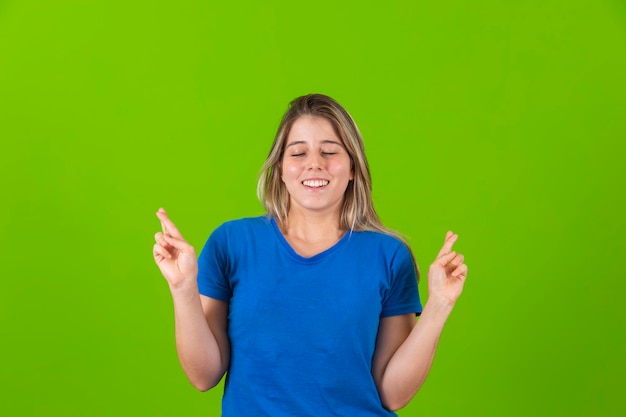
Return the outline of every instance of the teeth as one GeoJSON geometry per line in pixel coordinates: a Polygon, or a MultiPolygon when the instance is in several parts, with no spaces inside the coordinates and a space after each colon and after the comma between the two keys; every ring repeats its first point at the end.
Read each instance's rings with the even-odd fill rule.
{"type": "Polygon", "coordinates": [[[306,180],[302,182],[305,186],[312,187],[321,187],[326,185],[330,182],[326,180],[306,180]]]}

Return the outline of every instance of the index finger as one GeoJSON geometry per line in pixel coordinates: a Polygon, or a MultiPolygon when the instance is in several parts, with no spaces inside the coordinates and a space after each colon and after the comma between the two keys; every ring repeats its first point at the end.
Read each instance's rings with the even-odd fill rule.
{"type": "Polygon", "coordinates": [[[156,214],[160,221],[162,226],[163,232],[165,234],[179,239],[183,239],[182,235],[172,221],[168,217],[164,209],[160,208],[156,214]]]}
{"type": "Polygon", "coordinates": [[[437,256],[437,258],[444,256],[450,253],[452,248],[452,247],[458,238],[458,235],[454,234],[451,230],[446,233],[446,237],[443,245],[437,256]]]}

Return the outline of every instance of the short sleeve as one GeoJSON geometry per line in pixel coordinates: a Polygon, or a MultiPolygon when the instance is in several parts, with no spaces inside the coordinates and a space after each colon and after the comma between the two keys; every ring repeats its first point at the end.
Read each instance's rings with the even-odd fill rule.
{"type": "Polygon", "coordinates": [[[232,294],[231,286],[229,280],[229,260],[227,254],[228,241],[225,227],[222,225],[213,232],[205,244],[198,258],[198,286],[200,294],[223,301],[229,301],[232,294]]]}
{"type": "Polygon", "coordinates": [[[410,313],[420,314],[422,310],[421,302],[418,289],[416,268],[410,251],[404,244],[400,244],[397,250],[391,260],[390,273],[390,286],[383,299],[381,317],[385,317],[410,313]]]}

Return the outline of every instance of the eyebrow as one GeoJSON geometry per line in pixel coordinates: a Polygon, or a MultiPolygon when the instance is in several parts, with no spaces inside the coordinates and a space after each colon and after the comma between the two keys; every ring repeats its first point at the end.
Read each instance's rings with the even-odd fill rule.
{"type": "MultiPolygon", "coordinates": [[[[323,144],[335,144],[340,146],[343,147],[343,144],[339,142],[332,140],[324,140],[320,142],[323,144]]],[[[286,145],[286,148],[290,147],[290,146],[302,144],[307,144],[307,142],[302,140],[298,141],[296,141],[289,143],[291,144],[286,145]]]]}

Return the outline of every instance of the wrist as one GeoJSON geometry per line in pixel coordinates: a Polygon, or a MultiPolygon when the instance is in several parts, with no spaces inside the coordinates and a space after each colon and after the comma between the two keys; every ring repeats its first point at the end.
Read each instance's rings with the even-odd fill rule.
{"type": "Polygon", "coordinates": [[[169,283],[169,288],[173,298],[186,298],[190,296],[198,296],[199,292],[196,279],[186,279],[182,281],[175,284],[169,283]]]}
{"type": "Polygon", "coordinates": [[[423,313],[428,312],[427,314],[443,317],[444,319],[448,317],[452,310],[455,304],[455,302],[446,297],[440,296],[430,296],[425,304],[423,313]]]}

